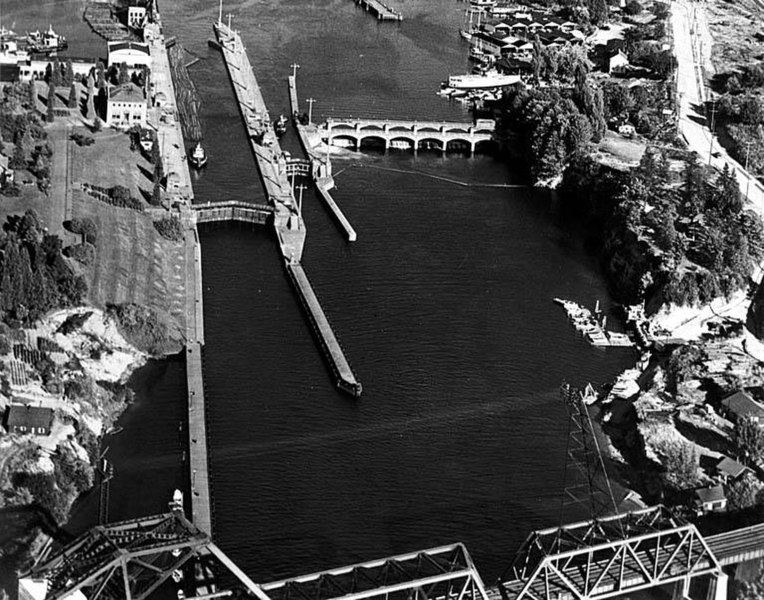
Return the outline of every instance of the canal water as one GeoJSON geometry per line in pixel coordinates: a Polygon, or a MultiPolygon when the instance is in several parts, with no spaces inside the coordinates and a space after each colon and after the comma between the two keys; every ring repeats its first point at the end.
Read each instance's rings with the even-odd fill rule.
{"type": "MultiPolygon", "coordinates": [[[[337,200],[358,233],[358,241],[349,246],[312,191],[306,191],[304,212],[308,231],[304,265],[365,392],[358,402],[335,391],[282,268],[270,230],[236,225],[202,228],[206,342],[205,361],[216,541],[256,581],[265,581],[455,541],[465,542],[485,580],[494,581],[530,530],[558,523],[568,426],[558,390],[561,381],[605,383],[635,360],[630,351],[593,349],[576,336],[554,296],[611,306],[596,259],[584,251],[580,231],[560,215],[561,199],[544,191],[505,187],[522,179],[512,164],[497,158],[395,154],[351,156],[334,162],[337,200]],[[469,185],[459,185],[424,175],[446,177],[469,185]]],[[[457,34],[466,4],[452,0],[388,0],[406,16],[401,24],[380,24],[349,0],[227,0],[224,8],[240,31],[273,116],[288,112],[286,76],[297,62],[299,99],[315,98],[314,120],[340,115],[456,120],[471,119],[465,107],[435,95],[442,79],[467,70],[466,47],[457,34]]],[[[210,0],[160,0],[167,34],[177,35],[197,63],[190,70],[203,99],[202,121],[211,164],[194,182],[198,200],[263,199],[262,191],[221,57],[207,45],[218,4],[210,0]]],[[[172,361],[138,374],[138,402],[124,417],[125,430],[112,443],[111,457],[117,470],[112,518],[162,511],[173,488],[183,481],[182,446],[176,429],[183,410],[184,384],[178,364],[172,361]]],[[[50,2],[40,16],[42,28],[67,4],[71,8],[80,2],[50,2]]],[[[292,131],[283,143],[294,154],[300,151],[292,131]]],[[[97,44],[85,31],[82,52],[97,44]]]]}

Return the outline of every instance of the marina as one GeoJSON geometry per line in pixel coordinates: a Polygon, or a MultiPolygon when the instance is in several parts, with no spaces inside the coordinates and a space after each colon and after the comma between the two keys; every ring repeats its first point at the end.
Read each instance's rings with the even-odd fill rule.
{"type": "Polygon", "coordinates": [[[221,21],[222,14],[213,26],[233,87],[249,140],[268,199],[274,210],[273,224],[286,269],[307,315],[313,331],[333,374],[338,388],[356,397],[360,396],[363,387],[354,375],[305,273],[300,264],[306,235],[306,228],[302,216],[301,203],[296,200],[287,173],[287,157],[280,147],[270,116],[239,34],[221,21]]]}

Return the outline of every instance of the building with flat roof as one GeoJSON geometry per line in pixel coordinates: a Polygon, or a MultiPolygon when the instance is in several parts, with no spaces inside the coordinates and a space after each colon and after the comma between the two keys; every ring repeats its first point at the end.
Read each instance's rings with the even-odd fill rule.
{"type": "Polygon", "coordinates": [[[6,428],[9,433],[40,435],[49,435],[53,424],[53,409],[22,404],[13,404],[8,407],[6,414],[6,428]]]}
{"type": "Polygon", "coordinates": [[[146,123],[147,109],[146,99],[142,90],[131,82],[110,87],[108,91],[106,121],[107,125],[125,129],[137,125],[145,127],[146,123]]]}

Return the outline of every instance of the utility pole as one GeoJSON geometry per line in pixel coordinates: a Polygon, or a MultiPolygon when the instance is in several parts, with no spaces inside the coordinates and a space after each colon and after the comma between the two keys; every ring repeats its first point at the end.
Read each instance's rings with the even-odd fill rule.
{"type": "Polygon", "coordinates": [[[300,65],[296,63],[292,63],[290,66],[292,69],[292,74],[293,78],[296,78],[296,73],[298,68],[300,68],[300,65]]]}
{"type": "Polygon", "coordinates": [[[219,7],[219,13],[218,20],[218,24],[222,24],[222,16],[223,4],[223,0],[220,0],[219,7]]]}
{"type": "Polygon", "coordinates": [[[708,164],[711,165],[712,154],[714,137],[714,131],[715,109],[715,100],[713,100],[712,103],[711,115],[710,130],[710,140],[709,155],[708,164]]]}
{"type": "Polygon", "coordinates": [[[312,112],[313,104],[316,100],[311,97],[306,100],[308,102],[309,106],[308,121],[308,125],[312,124],[312,112]]]}
{"type": "Polygon", "coordinates": [[[750,172],[748,171],[749,165],[749,160],[750,146],[753,140],[748,140],[746,144],[746,155],[745,168],[747,180],[746,184],[745,199],[749,201],[749,192],[751,176],[750,172]]]}

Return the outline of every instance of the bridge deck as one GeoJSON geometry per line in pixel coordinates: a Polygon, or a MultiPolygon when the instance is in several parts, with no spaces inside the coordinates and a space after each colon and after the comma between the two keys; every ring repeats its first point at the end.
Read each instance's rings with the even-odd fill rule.
{"type": "Polygon", "coordinates": [[[247,131],[251,146],[269,202],[273,204],[275,211],[274,225],[283,255],[287,260],[299,262],[302,255],[306,231],[302,219],[297,213],[297,207],[293,191],[286,175],[285,160],[274,131],[269,113],[239,34],[228,27],[223,23],[217,22],[214,27],[247,131]]]}
{"type": "Polygon", "coordinates": [[[478,132],[495,132],[495,122],[487,120],[476,124],[469,122],[430,121],[424,120],[394,119],[352,118],[328,117],[324,126],[339,127],[345,126],[354,127],[376,127],[381,129],[385,127],[392,129],[404,129],[408,131],[415,129],[455,131],[467,132],[471,130],[478,132]]]}
{"type": "Polygon", "coordinates": [[[330,174],[330,165],[328,157],[321,157],[311,145],[307,135],[306,128],[316,128],[311,124],[306,126],[299,122],[299,105],[296,88],[296,79],[292,74],[288,79],[290,99],[292,113],[295,117],[293,120],[302,146],[311,161],[314,171],[323,170],[326,175],[322,177],[316,177],[315,182],[320,195],[336,220],[344,230],[349,241],[354,242],[357,238],[356,232],[329,192],[334,186],[334,181],[330,174]]]}
{"type": "Polygon", "coordinates": [[[723,566],[754,559],[764,558],[764,524],[758,524],[753,526],[735,530],[707,537],[706,540],[712,552],[723,566]]]}

